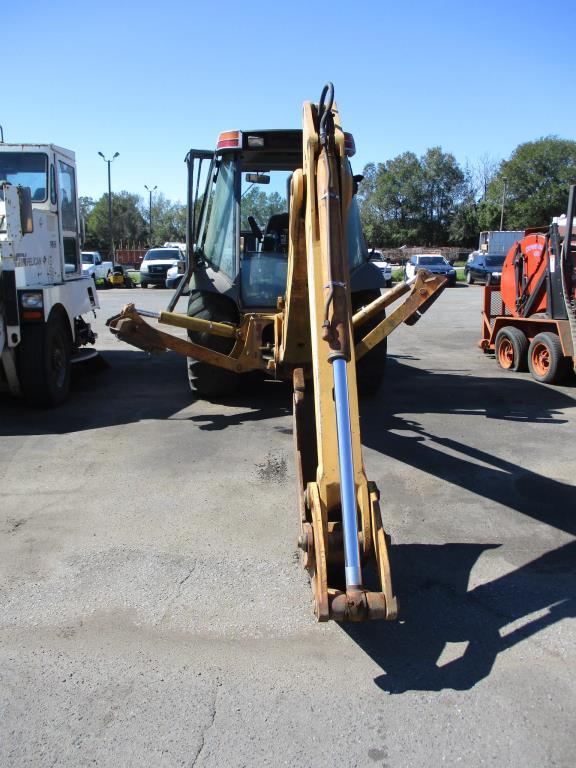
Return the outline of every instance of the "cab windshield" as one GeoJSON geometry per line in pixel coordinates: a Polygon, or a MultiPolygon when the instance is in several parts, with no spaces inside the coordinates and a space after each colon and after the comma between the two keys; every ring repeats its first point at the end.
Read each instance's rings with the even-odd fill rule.
{"type": "MultiPolygon", "coordinates": [[[[285,295],[288,261],[290,185],[293,173],[290,166],[298,160],[284,163],[282,168],[267,166],[265,157],[261,167],[252,159],[250,163],[240,154],[231,153],[216,158],[211,169],[198,226],[197,249],[201,256],[213,270],[224,274],[234,283],[239,271],[241,299],[244,306],[261,307],[276,307],[278,298],[285,295]]],[[[353,199],[347,221],[349,264],[351,272],[369,259],[368,252],[362,232],[357,202],[353,199]]]]}
{"type": "MultiPolygon", "coordinates": [[[[43,202],[47,200],[48,177],[48,159],[46,154],[37,152],[10,152],[0,152],[0,181],[6,181],[12,184],[30,188],[32,202],[43,202]]],[[[3,199],[3,194],[0,189],[0,199],[3,199]]]]}
{"type": "MultiPolygon", "coordinates": [[[[243,173],[241,192],[241,218],[240,251],[241,287],[243,303],[247,306],[276,306],[279,297],[284,296],[286,288],[288,257],[289,223],[289,199],[292,171],[272,171],[263,169],[254,175],[270,179],[266,185],[252,183],[248,175],[243,173]]],[[[347,226],[349,265],[351,271],[369,259],[368,252],[362,231],[357,200],[354,196],[350,207],[347,226]]]]}

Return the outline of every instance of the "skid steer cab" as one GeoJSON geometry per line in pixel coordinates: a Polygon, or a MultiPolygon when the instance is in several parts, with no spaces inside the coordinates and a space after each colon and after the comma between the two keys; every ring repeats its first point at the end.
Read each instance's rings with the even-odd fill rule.
{"type": "Polygon", "coordinates": [[[50,406],[63,402],[69,394],[71,363],[96,355],[95,350],[84,348],[95,343],[95,336],[84,316],[99,307],[94,280],[89,276],[83,276],[80,254],[76,169],[74,153],[54,145],[16,145],[0,143],[0,390],[23,396],[32,404],[50,406]]]}
{"type": "Polygon", "coordinates": [[[129,305],[107,323],[118,337],[152,353],[171,349],[187,356],[190,385],[198,396],[212,398],[233,394],[243,373],[258,370],[293,382],[295,460],[298,483],[299,547],[313,586],[315,614],[319,620],[393,619],[397,613],[376,486],[366,479],[361,452],[358,393],[375,393],[381,384],[386,357],[386,338],[402,321],[414,322],[443,289],[447,278],[421,271],[411,280],[383,293],[382,272],[371,263],[361,230],[356,194],[359,178],[352,175],[349,159],[354,153],[354,138],[342,131],[331,84],[324,88],[319,104],[304,103],[302,130],[258,130],[225,132],[219,136],[216,153],[192,150],[188,155],[188,272],[164,313],[152,313],[129,305]],[[143,318],[189,329],[189,341],[157,329],[143,318]],[[363,567],[373,567],[379,590],[366,588],[363,567]],[[189,293],[187,314],[173,312],[187,285],[189,293]],[[385,309],[403,294],[410,295],[386,317],[385,309]],[[201,185],[202,168],[208,168],[206,185],[201,185]]]}

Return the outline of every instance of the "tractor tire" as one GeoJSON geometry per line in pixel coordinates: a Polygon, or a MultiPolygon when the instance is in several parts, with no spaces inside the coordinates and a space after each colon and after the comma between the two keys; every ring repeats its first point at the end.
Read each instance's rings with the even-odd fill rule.
{"type": "MultiPolygon", "coordinates": [[[[190,388],[196,397],[204,399],[231,397],[238,391],[241,375],[188,357],[187,362],[190,388]]],[[[237,324],[239,319],[237,307],[231,300],[218,294],[196,291],[192,291],[189,298],[188,309],[188,316],[217,322],[232,323],[237,324]]],[[[200,344],[212,350],[226,354],[231,351],[235,343],[233,339],[213,335],[203,332],[188,331],[189,340],[195,343],[200,344]]]]}
{"type": "Polygon", "coordinates": [[[21,388],[25,399],[31,405],[42,407],[52,407],[60,404],[67,399],[70,387],[71,361],[71,338],[65,319],[62,315],[52,312],[46,323],[36,325],[30,324],[23,325],[21,342],[18,346],[18,369],[21,388]]]}
{"type": "Polygon", "coordinates": [[[498,364],[503,370],[518,372],[527,370],[527,356],[529,344],[526,336],[522,330],[513,326],[507,326],[498,331],[495,342],[495,353],[498,364]]]}
{"type": "Polygon", "coordinates": [[[465,276],[465,280],[468,285],[473,285],[474,283],[474,279],[472,276],[470,271],[467,271],[465,276]]]}
{"type": "Polygon", "coordinates": [[[567,367],[559,337],[555,333],[549,332],[543,332],[535,336],[531,341],[528,352],[528,364],[531,375],[536,381],[544,383],[557,383],[565,376],[567,367]]]}
{"type": "MultiPolygon", "coordinates": [[[[377,394],[384,379],[387,354],[387,338],[358,360],[356,365],[357,387],[359,395],[371,397],[377,394]]],[[[365,290],[352,294],[352,307],[354,313],[364,306],[369,304],[380,296],[380,291],[374,290],[365,290]]],[[[385,309],[354,331],[354,344],[358,343],[364,337],[386,317],[385,309]]]]}

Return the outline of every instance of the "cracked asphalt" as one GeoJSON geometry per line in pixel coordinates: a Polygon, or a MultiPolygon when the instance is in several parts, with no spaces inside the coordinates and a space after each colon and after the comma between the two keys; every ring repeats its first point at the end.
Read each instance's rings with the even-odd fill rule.
{"type": "Polygon", "coordinates": [[[393,538],[391,562],[401,612],[399,622],[355,625],[315,624],[308,582],[298,563],[290,389],[279,382],[259,382],[226,405],[192,401],[182,361],[174,354],[154,359],[115,340],[103,324],[128,299],[150,309],[164,308],[170,294],[161,290],[100,292],[103,308],[95,324],[106,370],[76,372],[71,400],[56,411],[31,410],[6,396],[0,399],[0,766],[14,767],[223,766],[361,766],[389,768],[436,766],[573,766],[576,743],[576,624],[575,620],[576,508],[574,449],[575,379],[558,388],[538,385],[525,374],[504,374],[474,346],[480,329],[481,287],[461,287],[447,291],[416,327],[399,329],[390,340],[387,384],[376,399],[361,404],[364,456],[368,474],[381,488],[384,521],[393,538]]]}

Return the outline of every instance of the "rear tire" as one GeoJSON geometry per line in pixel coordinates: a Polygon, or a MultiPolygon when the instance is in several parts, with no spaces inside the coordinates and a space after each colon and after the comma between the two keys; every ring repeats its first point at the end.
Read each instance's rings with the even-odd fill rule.
{"type": "Polygon", "coordinates": [[[68,397],[70,387],[71,351],[71,341],[65,318],[57,313],[52,313],[45,324],[22,326],[22,338],[18,348],[18,366],[21,388],[26,401],[32,405],[47,407],[59,405],[68,397]]]}
{"type": "Polygon", "coordinates": [[[536,381],[544,383],[556,383],[562,379],[566,372],[565,358],[564,357],[559,337],[554,333],[548,332],[544,332],[535,336],[530,344],[528,355],[528,363],[531,375],[536,381]]]}
{"type": "MultiPolygon", "coordinates": [[[[207,399],[227,397],[231,397],[238,391],[240,380],[239,374],[201,362],[192,358],[187,358],[188,377],[191,390],[199,398],[207,399]]],[[[188,316],[212,321],[237,324],[239,319],[238,312],[235,304],[229,299],[218,294],[196,291],[192,291],[189,298],[188,309],[188,316]]],[[[216,336],[203,332],[188,331],[188,335],[191,341],[223,354],[228,354],[234,346],[234,339],[216,336]]]]}
{"type": "MultiPolygon", "coordinates": [[[[385,339],[356,362],[357,387],[359,395],[368,397],[376,395],[380,388],[384,379],[387,354],[387,339],[385,339]]],[[[360,308],[369,304],[381,295],[379,291],[373,290],[367,290],[352,294],[352,301],[353,313],[357,312],[360,308]]],[[[358,343],[364,337],[386,317],[385,309],[354,331],[354,344],[358,343]]]]}
{"type": "Polygon", "coordinates": [[[498,331],[495,342],[495,353],[498,364],[503,370],[518,372],[527,370],[527,355],[529,344],[526,336],[521,329],[513,326],[507,326],[498,331]]]}

